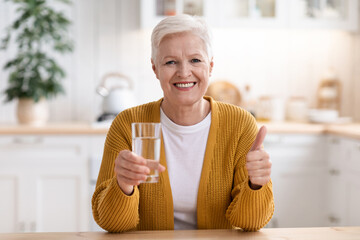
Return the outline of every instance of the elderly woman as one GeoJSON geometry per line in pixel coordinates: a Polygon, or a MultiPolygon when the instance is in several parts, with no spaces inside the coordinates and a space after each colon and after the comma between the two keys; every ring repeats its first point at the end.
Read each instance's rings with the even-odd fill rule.
{"type": "Polygon", "coordinates": [[[164,95],[162,99],[126,110],[120,113],[113,122],[106,139],[101,167],[92,201],[93,214],[96,221],[103,229],[112,232],[121,232],[131,230],[212,229],[239,227],[247,231],[258,230],[267,224],[273,215],[274,208],[272,186],[270,178],[271,164],[268,154],[262,149],[261,145],[267,131],[262,127],[259,132],[253,117],[246,111],[236,106],[218,102],[205,95],[213,67],[213,62],[209,30],[201,19],[185,15],[167,17],[154,28],[152,35],[152,68],[161,85],[164,95]],[[162,143],[159,169],[160,179],[158,183],[140,184],[146,178],[149,171],[145,159],[131,152],[131,122],[162,122],[162,143]]]}

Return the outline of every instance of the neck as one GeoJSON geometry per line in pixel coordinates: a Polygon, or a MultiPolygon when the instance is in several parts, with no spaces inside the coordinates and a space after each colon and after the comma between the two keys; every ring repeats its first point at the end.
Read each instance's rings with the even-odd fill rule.
{"type": "Polygon", "coordinates": [[[172,104],[169,102],[165,100],[161,103],[161,107],[167,117],[175,123],[179,125],[186,126],[190,126],[196,124],[200,122],[207,116],[210,111],[210,102],[202,98],[200,101],[192,105],[186,106],[180,106],[172,104]]]}

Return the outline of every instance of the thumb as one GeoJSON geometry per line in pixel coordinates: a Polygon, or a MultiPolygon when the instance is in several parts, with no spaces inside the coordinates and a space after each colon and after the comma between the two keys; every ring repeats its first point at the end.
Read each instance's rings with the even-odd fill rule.
{"type": "Polygon", "coordinates": [[[251,151],[259,150],[261,148],[261,144],[262,145],[266,135],[267,131],[266,127],[264,126],[262,126],[259,130],[259,131],[253,144],[250,150],[251,151]]]}
{"type": "Polygon", "coordinates": [[[166,170],[165,166],[164,166],[160,164],[159,163],[158,170],[160,172],[164,172],[166,170]]]}

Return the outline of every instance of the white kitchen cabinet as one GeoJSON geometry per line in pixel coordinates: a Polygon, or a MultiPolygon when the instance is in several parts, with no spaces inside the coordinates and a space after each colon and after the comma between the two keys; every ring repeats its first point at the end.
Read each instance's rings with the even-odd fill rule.
{"type": "Polygon", "coordinates": [[[326,208],[323,203],[326,201],[326,180],[325,178],[326,174],[324,158],[323,156],[324,150],[324,136],[312,134],[307,135],[299,134],[268,134],[264,143],[265,150],[269,153],[272,163],[272,175],[275,209],[274,215],[267,227],[318,227],[325,226],[326,220],[326,208]]]}
{"type": "Polygon", "coordinates": [[[344,226],[345,216],[346,199],[345,194],[345,183],[343,175],[344,175],[344,168],[342,167],[346,158],[346,153],[343,141],[340,137],[327,136],[327,155],[326,155],[328,166],[328,177],[329,181],[327,185],[328,191],[327,199],[328,209],[328,222],[330,226],[344,226]]]}
{"type": "Polygon", "coordinates": [[[88,164],[86,142],[86,137],[68,135],[64,136],[32,135],[25,135],[11,136],[1,135],[0,140],[0,186],[2,190],[0,201],[0,232],[20,232],[39,231],[43,232],[60,231],[86,231],[88,227],[89,212],[88,183],[88,164]]]}
{"type": "Polygon", "coordinates": [[[141,28],[152,28],[160,21],[167,16],[171,15],[184,13],[203,17],[212,27],[267,27],[282,26],[286,24],[287,14],[287,4],[288,0],[229,0],[225,1],[207,0],[141,0],[141,9],[140,13],[141,17],[141,28]]]}
{"type": "Polygon", "coordinates": [[[345,220],[344,222],[346,226],[360,225],[360,163],[360,141],[358,140],[343,138],[342,140],[344,144],[345,152],[346,156],[343,173],[346,202],[345,216],[345,220]]]}
{"type": "MultiPolygon", "coordinates": [[[[89,199],[91,199],[94,192],[95,191],[96,183],[100,168],[102,160],[103,153],[105,140],[106,139],[106,135],[100,135],[98,136],[94,136],[90,138],[90,147],[89,151],[90,155],[90,182],[89,195],[89,199]]],[[[90,231],[104,231],[98,225],[93,218],[92,214],[90,214],[89,222],[90,226],[90,231]]],[[[92,210],[90,205],[89,208],[89,212],[92,213],[92,210]]]]}
{"type": "Polygon", "coordinates": [[[327,146],[328,152],[327,156],[329,173],[328,178],[329,178],[328,189],[328,222],[330,226],[351,226],[360,224],[360,204],[359,206],[360,198],[360,141],[331,135],[327,137],[327,146]]]}
{"type": "Polygon", "coordinates": [[[359,13],[358,4],[358,0],[291,0],[290,8],[289,21],[290,26],[297,28],[336,29],[351,31],[358,31],[358,11],[359,13]]]}
{"type": "Polygon", "coordinates": [[[1,171],[0,178],[0,188],[2,192],[0,200],[0,209],[1,213],[0,222],[0,232],[8,232],[21,231],[24,227],[22,222],[19,222],[17,214],[17,208],[19,200],[18,196],[19,186],[19,180],[20,176],[19,173],[3,173],[2,167],[0,170],[1,171]]]}
{"type": "Polygon", "coordinates": [[[148,28],[152,29],[157,23],[167,16],[186,13],[187,14],[201,16],[206,17],[210,13],[207,7],[212,5],[216,1],[212,0],[206,0],[208,1],[202,0],[141,0],[140,12],[141,24],[141,28],[148,28]]]}
{"type": "Polygon", "coordinates": [[[201,16],[213,27],[232,28],[251,28],[255,27],[272,28],[293,28],[316,29],[336,29],[350,31],[358,31],[358,0],[229,0],[225,1],[207,0],[141,0],[140,7],[140,20],[142,28],[148,28],[152,29],[160,20],[169,15],[185,13],[201,16]]]}
{"type": "Polygon", "coordinates": [[[275,212],[273,218],[268,225],[270,227],[301,227],[342,226],[351,226],[360,225],[360,141],[343,137],[328,135],[318,135],[310,134],[306,135],[298,134],[268,134],[265,139],[264,146],[266,150],[270,155],[273,165],[272,170],[272,175],[275,206],[275,212]]]}
{"type": "Polygon", "coordinates": [[[346,178],[345,185],[346,183],[346,191],[348,199],[347,200],[345,219],[345,225],[348,226],[359,226],[360,224],[360,177],[359,173],[357,174],[349,174],[346,178]]]}
{"type": "Polygon", "coordinates": [[[267,28],[282,27],[286,27],[288,15],[288,0],[231,0],[227,1],[217,1],[208,6],[209,12],[212,12],[208,16],[207,20],[213,27],[232,28],[243,28],[262,27],[267,28]]]}

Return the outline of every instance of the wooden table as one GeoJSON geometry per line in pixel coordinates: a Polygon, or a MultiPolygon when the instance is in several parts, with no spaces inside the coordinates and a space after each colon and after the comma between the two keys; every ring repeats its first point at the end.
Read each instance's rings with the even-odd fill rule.
{"type": "Polygon", "coordinates": [[[313,228],[266,228],[256,232],[243,232],[239,230],[189,230],[185,231],[181,230],[175,231],[137,231],[118,234],[112,234],[100,232],[49,233],[40,233],[0,234],[0,239],[3,240],[59,240],[108,240],[127,239],[131,240],[138,239],[144,239],[148,240],[153,239],[190,239],[194,240],[205,239],[230,239],[253,240],[335,240],[360,240],[360,226],[358,227],[335,227],[313,228]]]}

